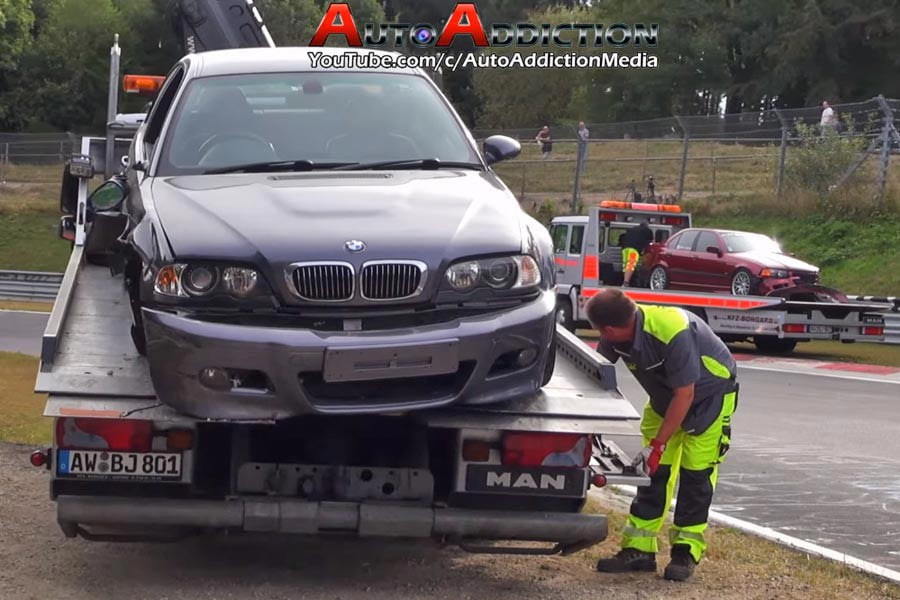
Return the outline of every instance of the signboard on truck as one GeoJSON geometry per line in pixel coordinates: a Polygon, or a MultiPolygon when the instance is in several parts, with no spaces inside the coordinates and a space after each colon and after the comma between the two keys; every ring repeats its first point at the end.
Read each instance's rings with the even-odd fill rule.
{"type": "Polygon", "coordinates": [[[706,309],[709,325],[718,333],[762,334],[778,334],[784,321],[785,311],[763,310],[757,310],[750,312],[738,312],[730,310],[706,309]]]}

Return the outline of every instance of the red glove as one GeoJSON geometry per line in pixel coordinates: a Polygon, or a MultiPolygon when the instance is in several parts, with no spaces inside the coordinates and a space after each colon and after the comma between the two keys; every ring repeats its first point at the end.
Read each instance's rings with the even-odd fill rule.
{"type": "Polygon", "coordinates": [[[648,476],[652,477],[658,468],[662,455],[665,449],[665,444],[655,439],[653,439],[648,446],[642,449],[635,457],[631,465],[638,468],[639,464],[641,468],[648,476]]]}

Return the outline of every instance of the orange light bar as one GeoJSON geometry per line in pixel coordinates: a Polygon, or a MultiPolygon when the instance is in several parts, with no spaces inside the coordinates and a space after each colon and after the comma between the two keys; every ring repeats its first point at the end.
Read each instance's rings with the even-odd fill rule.
{"type": "Polygon", "coordinates": [[[660,205],[648,203],[638,203],[619,201],[600,201],[599,206],[603,208],[615,208],[650,211],[665,212],[670,212],[681,213],[681,207],[677,205],[660,205]]]}
{"type": "Polygon", "coordinates": [[[142,95],[153,95],[158,91],[165,79],[163,76],[137,75],[125,75],[123,79],[123,88],[126,93],[136,93],[142,95]]]}

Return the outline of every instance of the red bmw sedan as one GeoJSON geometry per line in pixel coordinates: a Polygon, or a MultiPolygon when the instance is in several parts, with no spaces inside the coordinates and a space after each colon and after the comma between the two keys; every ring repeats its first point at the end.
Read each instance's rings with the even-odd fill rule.
{"type": "Polygon", "coordinates": [[[664,243],[653,243],[646,250],[642,260],[642,273],[650,288],[656,290],[666,289],[731,293],[735,295],[766,295],[780,289],[801,285],[819,284],[819,271],[817,267],[786,254],[774,240],[762,234],[726,230],[693,228],[684,230],[671,237],[664,243]]]}

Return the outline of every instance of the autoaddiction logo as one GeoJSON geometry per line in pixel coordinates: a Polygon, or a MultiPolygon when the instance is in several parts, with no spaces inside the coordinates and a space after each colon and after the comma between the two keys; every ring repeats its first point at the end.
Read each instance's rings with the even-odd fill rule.
{"type": "Polygon", "coordinates": [[[458,3],[440,31],[431,24],[419,23],[364,24],[362,37],[353,17],[349,5],[345,3],[333,3],[329,7],[310,42],[309,46],[323,46],[331,35],[342,36],[349,46],[382,48],[386,46],[401,47],[408,44],[420,48],[448,48],[458,36],[470,36],[476,47],[534,46],[568,48],[576,47],[657,48],[659,24],[587,24],[570,23],[557,25],[522,23],[493,23],[489,29],[485,28],[474,3],[458,3]]]}

